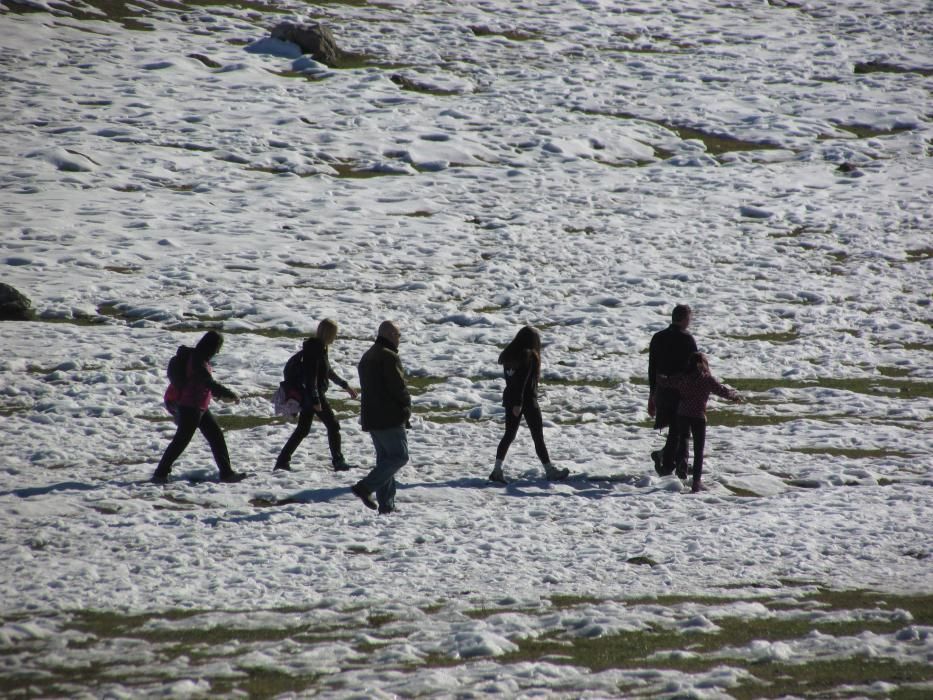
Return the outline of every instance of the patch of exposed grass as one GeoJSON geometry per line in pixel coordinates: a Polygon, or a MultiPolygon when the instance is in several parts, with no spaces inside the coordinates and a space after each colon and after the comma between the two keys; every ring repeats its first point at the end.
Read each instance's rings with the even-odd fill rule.
{"type": "Polygon", "coordinates": [[[835,127],[840,130],[850,133],[861,139],[867,139],[893,135],[913,130],[911,127],[897,127],[890,129],[879,129],[868,125],[852,124],[850,125],[836,124],[835,127]]]}
{"type": "Polygon", "coordinates": [[[905,252],[909,261],[913,262],[924,261],[933,258],[933,247],[923,247],[925,248],[910,249],[905,252]]]}
{"type": "Polygon", "coordinates": [[[916,73],[926,77],[933,76],[933,69],[927,68],[902,66],[881,61],[869,61],[865,62],[857,62],[854,66],[854,74],[889,73],[898,74],[911,73],[916,73]]]}
{"type": "MultiPolygon", "coordinates": [[[[882,376],[882,377],[832,378],[816,378],[812,380],[805,380],[781,378],[727,378],[722,381],[742,392],[764,392],[774,389],[803,389],[824,388],[869,395],[893,395],[892,390],[896,390],[898,397],[918,397],[933,398],[933,381],[917,381],[899,378],[882,376]]],[[[641,383],[647,383],[645,379],[641,383]]]]}
{"type": "Polygon", "coordinates": [[[786,343],[795,341],[799,339],[799,332],[796,328],[789,331],[754,334],[747,335],[727,334],[725,337],[741,341],[761,341],[777,343],[786,343]]]}
{"type": "Polygon", "coordinates": [[[215,418],[219,426],[225,431],[246,430],[263,426],[283,424],[284,420],[280,417],[275,417],[226,414],[215,414],[215,418]]]}
{"type": "Polygon", "coordinates": [[[554,594],[550,599],[552,607],[556,609],[565,609],[585,605],[596,605],[602,603],[604,600],[590,596],[580,595],[554,594]]]}
{"type": "Polygon", "coordinates": [[[519,42],[540,39],[540,35],[535,33],[517,29],[509,29],[496,31],[484,25],[477,25],[468,27],[476,37],[483,37],[496,36],[519,42]]]}
{"type": "Polygon", "coordinates": [[[732,152],[742,152],[780,149],[782,146],[763,142],[752,142],[739,139],[723,134],[715,134],[692,127],[680,125],[660,120],[645,119],[630,113],[582,109],[583,113],[601,116],[608,116],[622,119],[639,121],[654,124],[676,134],[680,139],[698,141],[703,143],[708,154],[717,156],[732,152]]]}
{"type": "Polygon", "coordinates": [[[894,457],[901,458],[909,458],[914,456],[912,453],[901,450],[891,450],[859,448],[808,447],[789,447],[789,451],[813,455],[827,455],[837,457],[844,457],[850,459],[857,459],[870,458],[874,459],[894,457]]]}

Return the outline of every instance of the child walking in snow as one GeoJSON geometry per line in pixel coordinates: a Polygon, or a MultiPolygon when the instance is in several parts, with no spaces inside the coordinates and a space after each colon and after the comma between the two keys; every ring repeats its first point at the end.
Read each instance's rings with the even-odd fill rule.
{"type": "Polygon", "coordinates": [[[309,433],[313,419],[316,415],[326,428],[333,469],[337,471],[348,471],[351,467],[343,456],[339,422],[327,400],[326,393],[330,380],[344,389],[352,399],[357,397],[357,392],[344,380],[337,375],[330,366],[328,351],[337,336],[338,327],[335,321],[326,318],[318,324],[316,336],[306,340],[301,351],[300,376],[292,378],[296,386],[292,387],[300,397],[301,408],[297,426],[280,452],[273,471],[280,470],[291,471],[291,458],[298,446],[309,433]]]}
{"type": "Polygon", "coordinates": [[[223,344],[223,337],[215,331],[208,331],[199,341],[194,349],[181,346],[169,366],[170,384],[164,395],[165,406],[174,417],[177,427],[175,435],[165,451],[151,479],[155,484],[166,484],[173,465],[189,443],[196,431],[200,430],[209,443],[223,482],[234,483],[243,479],[246,475],[233,470],[222,430],[209,410],[209,404],[213,395],[239,403],[239,399],[234,392],[213,380],[210,361],[220,350],[223,344]]]}
{"type": "MultiPolygon", "coordinates": [[[[692,491],[695,493],[705,489],[701,483],[706,432],[706,406],[711,393],[735,402],[742,402],[742,398],[735,390],[725,386],[711,375],[707,357],[702,353],[696,352],[690,356],[686,371],[682,374],[673,376],[659,375],[659,385],[672,387],[678,390],[680,395],[677,411],[677,418],[679,425],[679,443],[675,454],[687,455],[687,438],[692,432],[694,453],[692,491]]],[[[678,478],[686,479],[687,473],[685,460],[676,465],[678,478]]]]}
{"type": "Polygon", "coordinates": [[[499,356],[498,362],[502,365],[506,382],[502,403],[506,410],[505,419],[505,433],[498,446],[494,468],[488,479],[503,484],[507,484],[502,468],[508,449],[516,437],[522,416],[524,416],[534,442],[536,452],[543,465],[547,480],[564,480],[570,474],[567,468],[557,468],[552,465],[544,440],[542,415],[538,404],[537,393],[541,363],[541,340],[537,330],[527,325],[519,330],[514,338],[499,356]]]}

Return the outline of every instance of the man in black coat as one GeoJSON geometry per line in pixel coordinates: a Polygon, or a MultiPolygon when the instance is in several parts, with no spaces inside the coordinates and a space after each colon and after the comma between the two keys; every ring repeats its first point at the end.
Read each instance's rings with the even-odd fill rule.
{"type": "Polygon", "coordinates": [[[362,357],[358,366],[361,390],[361,426],[364,431],[369,432],[376,451],[376,465],[369,474],[352,487],[352,491],[368,508],[377,509],[381,515],[395,511],[396,482],[394,476],[409,460],[406,429],[411,413],[411,398],[405,383],[404,372],[398,354],[400,331],[392,321],[384,321],[379,328],[376,341],[362,357]],[[377,504],[370,496],[376,492],[377,504]]]}
{"type": "Polygon", "coordinates": [[[655,418],[654,428],[659,430],[668,427],[668,435],[663,449],[652,453],[656,471],[661,475],[669,475],[676,469],[680,478],[686,478],[687,440],[679,441],[677,414],[679,395],[678,390],[668,387],[659,387],[656,382],[658,374],[671,376],[682,373],[686,368],[689,357],[698,350],[694,337],[686,331],[691,322],[692,312],[688,305],[679,304],[673,309],[671,324],[665,329],[654,334],[650,342],[648,374],[650,392],[648,406],[648,414],[655,418]],[[678,444],[683,445],[679,454],[677,448],[678,444]]]}

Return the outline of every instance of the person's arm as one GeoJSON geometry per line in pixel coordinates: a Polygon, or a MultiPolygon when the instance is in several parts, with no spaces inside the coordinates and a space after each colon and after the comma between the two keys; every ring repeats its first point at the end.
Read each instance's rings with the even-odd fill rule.
{"type": "Polygon", "coordinates": [[[386,389],[387,397],[391,400],[395,401],[401,408],[407,422],[411,415],[411,397],[406,385],[404,377],[404,372],[399,355],[386,353],[387,361],[384,366],[383,373],[386,389]]]}
{"type": "Polygon", "coordinates": [[[217,382],[213,378],[205,361],[201,361],[195,358],[191,361],[192,377],[196,382],[200,382],[208,388],[213,395],[219,398],[235,401],[239,400],[236,394],[231,390],[217,382]]]}
{"type": "Polygon", "coordinates": [[[315,342],[308,342],[303,347],[303,354],[302,363],[304,383],[304,388],[312,405],[314,411],[321,411],[321,401],[319,389],[319,382],[320,360],[319,345],[315,342]]]}
{"type": "Polygon", "coordinates": [[[657,371],[656,364],[656,344],[654,336],[649,345],[648,375],[649,387],[649,393],[647,411],[649,416],[653,418],[656,414],[655,392],[657,371]]]}
{"type": "Polygon", "coordinates": [[[341,378],[333,369],[329,367],[328,374],[329,379],[349,394],[351,398],[357,398],[357,392],[350,386],[348,382],[341,378]]]}
{"type": "Polygon", "coordinates": [[[734,402],[742,402],[742,397],[735,390],[722,384],[718,380],[713,377],[709,377],[708,384],[712,393],[734,402]]]}

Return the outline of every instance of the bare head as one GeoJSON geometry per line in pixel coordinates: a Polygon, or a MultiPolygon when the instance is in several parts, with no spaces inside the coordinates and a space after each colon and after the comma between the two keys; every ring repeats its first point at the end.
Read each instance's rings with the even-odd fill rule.
{"type": "Polygon", "coordinates": [[[392,321],[387,320],[381,323],[378,330],[378,336],[390,341],[394,345],[398,345],[401,335],[398,326],[392,321]]]}
{"type": "Polygon", "coordinates": [[[316,337],[320,340],[323,345],[328,346],[333,343],[336,338],[338,330],[337,323],[331,319],[323,319],[318,325],[316,333],[316,337]]]}
{"type": "Polygon", "coordinates": [[[689,326],[692,319],[692,310],[690,306],[685,304],[679,304],[674,307],[672,314],[672,324],[677,326],[684,330],[686,330],[689,326]]]}

